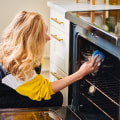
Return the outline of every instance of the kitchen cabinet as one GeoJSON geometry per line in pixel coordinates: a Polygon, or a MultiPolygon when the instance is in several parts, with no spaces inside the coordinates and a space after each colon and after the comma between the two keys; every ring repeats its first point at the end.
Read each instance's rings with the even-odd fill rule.
{"type": "Polygon", "coordinates": [[[63,15],[58,12],[57,12],[53,9],[51,9],[50,16],[50,33],[52,41],[51,39],[50,44],[50,62],[51,62],[57,66],[61,70],[68,75],[68,65],[69,51],[68,53],[69,45],[69,21],[65,19],[63,15]]]}
{"type": "MultiPolygon", "coordinates": [[[[51,37],[50,46],[50,74],[51,72],[50,77],[50,81],[53,81],[58,80],[64,77],[68,76],[68,67],[69,61],[68,63],[69,59],[69,21],[65,19],[64,15],[61,13],[51,8],[50,11],[50,33],[51,37]]],[[[68,88],[64,88],[61,92],[63,93],[63,96],[64,100],[63,105],[67,105],[68,103],[68,88]]]]}
{"type": "MultiPolygon", "coordinates": [[[[58,68],[55,64],[51,63],[50,64],[50,74],[51,72],[50,76],[50,80],[53,81],[59,80],[67,76],[66,75],[66,74],[58,68]]],[[[61,90],[61,91],[63,95],[63,106],[67,106],[68,104],[68,87],[65,88],[61,90]]]]}

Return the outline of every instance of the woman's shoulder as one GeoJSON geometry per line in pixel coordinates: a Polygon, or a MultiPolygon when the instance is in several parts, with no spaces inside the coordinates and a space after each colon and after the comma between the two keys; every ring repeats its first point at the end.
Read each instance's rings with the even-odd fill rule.
{"type": "Polygon", "coordinates": [[[16,77],[11,74],[7,74],[6,76],[1,79],[1,82],[6,85],[14,89],[15,89],[19,86],[29,81],[33,80],[36,76],[37,75],[35,71],[34,71],[31,78],[30,78],[26,81],[21,80],[16,78],[16,77]]]}

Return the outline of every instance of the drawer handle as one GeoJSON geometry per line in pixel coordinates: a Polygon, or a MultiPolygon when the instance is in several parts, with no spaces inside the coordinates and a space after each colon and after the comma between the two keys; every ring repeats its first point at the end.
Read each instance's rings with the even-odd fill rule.
{"type": "Polygon", "coordinates": [[[60,39],[56,36],[58,35],[55,35],[51,34],[52,37],[59,41],[62,41],[64,39],[60,39]]]}
{"type": "Polygon", "coordinates": [[[50,72],[53,76],[59,80],[63,78],[57,76],[55,71],[54,73],[52,72],[50,72]]]}
{"type": "Polygon", "coordinates": [[[59,24],[62,24],[64,22],[60,22],[56,19],[58,18],[52,18],[50,19],[59,24]]]}

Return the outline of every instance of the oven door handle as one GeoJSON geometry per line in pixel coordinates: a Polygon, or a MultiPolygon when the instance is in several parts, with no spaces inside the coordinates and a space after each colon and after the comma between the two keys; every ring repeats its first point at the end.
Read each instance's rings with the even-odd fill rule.
{"type": "Polygon", "coordinates": [[[58,73],[55,72],[50,72],[56,79],[57,77],[57,80],[63,79],[62,78],[57,76],[56,74],[58,73]]]}

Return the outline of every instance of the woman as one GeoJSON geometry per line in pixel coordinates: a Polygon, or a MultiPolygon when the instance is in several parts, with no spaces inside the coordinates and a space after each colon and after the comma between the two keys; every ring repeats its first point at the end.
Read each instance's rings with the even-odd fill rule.
{"type": "Polygon", "coordinates": [[[0,64],[1,62],[0,71],[1,82],[0,85],[0,106],[1,108],[24,107],[40,107],[57,106],[61,106],[63,102],[63,97],[61,93],[59,91],[69,85],[84,77],[86,75],[99,68],[97,66],[98,62],[95,62],[98,56],[97,55],[94,59],[83,64],[77,72],[58,81],[50,82],[42,76],[35,71],[38,69],[42,62],[42,59],[46,42],[51,39],[50,38],[47,34],[47,28],[41,15],[37,13],[34,12],[20,11],[3,33],[3,38],[2,36],[3,41],[0,45],[0,64]]]}

